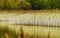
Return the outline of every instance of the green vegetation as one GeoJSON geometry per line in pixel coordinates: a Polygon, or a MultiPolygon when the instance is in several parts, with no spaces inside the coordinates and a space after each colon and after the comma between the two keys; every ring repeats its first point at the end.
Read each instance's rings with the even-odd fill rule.
{"type": "Polygon", "coordinates": [[[60,9],[60,1],[58,0],[0,0],[0,9],[60,9]]]}

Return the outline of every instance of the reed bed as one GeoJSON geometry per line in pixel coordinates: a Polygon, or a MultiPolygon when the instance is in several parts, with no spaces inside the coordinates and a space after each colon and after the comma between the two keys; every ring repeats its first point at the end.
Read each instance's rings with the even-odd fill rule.
{"type": "Polygon", "coordinates": [[[60,11],[59,10],[52,10],[50,11],[48,10],[47,11],[46,10],[44,11],[44,10],[40,10],[40,11],[38,11],[36,10],[36,11],[32,11],[30,10],[30,12],[29,11],[22,11],[23,13],[20,13],[21,11],[19,12],[19,11],[16,11],[17,13],[15,13],[15,11],[12,12],[10,11],[10,12],[9,11],[2,11],[0,12],[0,38],[60,38],[60,22],[59,21],[60,21],[60,11]],[[54,21],[52,23],[50,23],[51,21],[54,21]],[[48,22],[46,18],[48,18],[48,22]],[[45,24],[46,21],[46,24],[45,24]],[[42,22],[42,21],[44,21],[42,22]],[[37,20],[36,19],[37,19],[37,20]],[[34,20],[34,21],[33,21],[34,20]],[[49,22],[49,23],[48,23],[49,22]]]}

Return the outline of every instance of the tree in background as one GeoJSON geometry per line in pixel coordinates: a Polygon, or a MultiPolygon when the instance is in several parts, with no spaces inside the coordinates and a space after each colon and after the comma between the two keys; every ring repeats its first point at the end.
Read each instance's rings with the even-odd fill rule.
{"type": "Polygon", "coordinates": [[[58,0],[48,0],[50,8],[48,9],[54,9],[59,8],[58,5],[58,0]]]}
{"type": "Polygon", "coordinates": [[[26,9],[24,10],[30,9],[34,9],[32,10],[39,9],[37,10],[44,9],[56,9],[56,8],[60,9],[60,0],[0,0],[0,9],[26,9]]]}
{"type": "Polygon", "coordinates": [[[17,9],[30,9],[30,7],[31,7],[29,2],[25,0],[23,2],[23,0],[19,2],[18,1],[16,6],[19,8],[17,9]]]}

